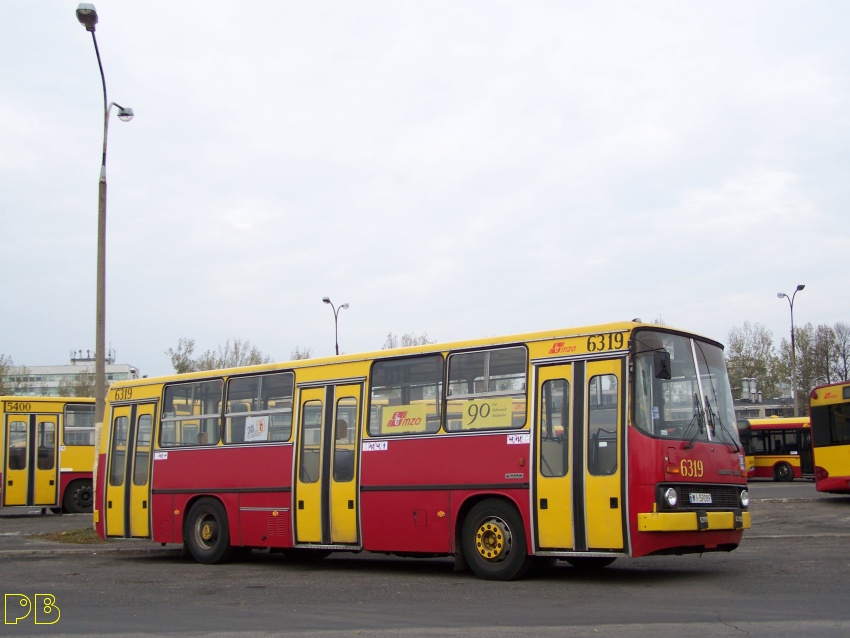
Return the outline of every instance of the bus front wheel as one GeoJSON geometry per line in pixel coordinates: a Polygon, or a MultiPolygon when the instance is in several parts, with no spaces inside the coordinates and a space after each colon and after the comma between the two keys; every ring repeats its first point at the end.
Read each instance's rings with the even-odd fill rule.
{"type": "Polygon", "coordinates": [[[496,499],[487,499],[474,506],[465,518],[462,533],[462,551],[469,566],[478,577],[488,580],[506,581],[521,577],[527,572],[531,564],[531,560],[527,553],[525,534],[521,517],[511,505],[496,499]]]}
{"type": "Polygon", "coordinates": [[[794,477],[794,473],[792,467],[787,463],[782,462],[775,466],[774,471],[774,480],[776,481],[783,482],[792,481],[794,477]]]}
{"type": "Polygon", "coordinates": [[[216,564],[226,562],[233,556],[234,548],[230,545],[229,530],[226,512],[222,504],[217,500],[210,498],[202,498],[193,505],[186,520],[186,532],[183,537],[190,555],[197,561],[204,564],[216,564]]]}

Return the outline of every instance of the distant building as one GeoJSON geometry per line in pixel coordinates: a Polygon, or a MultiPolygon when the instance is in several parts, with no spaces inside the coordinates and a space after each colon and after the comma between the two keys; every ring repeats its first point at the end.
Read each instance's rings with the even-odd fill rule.
{"type": "MultiPolygon", "coordinates": [[[[62,396],[61,388],[68,387],[85,375],[93,381],[95,372],[95,359],[91,351],[71,351],[70,363],[66,365],[32,366],[12,366],[4,381],[7,386],[15,388],[15,394],[23,396],[62,396]]],[[[139,369],[131,365],[115,363],[114,352],[110,351],[107,355],[105,367],[107,386],[116,381],[140,378],[139,369]]]]}
{"type": "Polygon", "coordinates": [[[771,399],[764,399],[761,391],[758,390],[758,381],[754,378],[743,378],[741,397],[734,399],[734,410],[737,419],[764,418],[773,416],[784,417],[794,416],[794,404],[793,399],[790,395],[790,388],[781,388],[783,396],[771,399]]]}

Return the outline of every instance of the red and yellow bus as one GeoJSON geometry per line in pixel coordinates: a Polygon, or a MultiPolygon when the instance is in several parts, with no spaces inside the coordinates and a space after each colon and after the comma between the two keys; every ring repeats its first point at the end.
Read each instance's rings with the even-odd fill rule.
{"type": "Polygon", "coordinates": [[[92,473],[95,456],[94,437],[94,399],[86,398],[3,396],[0,400],[2,407],[2,430],[0,434],[0,448],[3,456],[0,489],[0,507],[36,507],[61,512],[78,513],[91,512],[93,499],[92,473]]]}
{"type": "Polygon", "coordinates": [[[732,551],[750,524],[743,451],[737,436],[731,391],[721,344],[692,334],[633,321],[588,327],[161,377],[116,382],[111,386],[100,449],[94,516],[97,533],[105,539],[145,538],[166,544],[180,542],[199,563],[219,563],[252,548],[268,548],[288,556],[319,558],[335,551],[362,551],[430,556],[449,555],[484,579],[505,580],[522,576],[535,556],[586,567],[601,567],[622,556],[732,551]]]}
{"type": "Polygon", "coordinates": [[[822,492],[837,493],[850,493],[850,381],[816,387],[811,391],[809,400],[814,460],[814,473],[817,490],[822,492]]]}
{"type": "Polygon", "coordinates": [[[810,421],[809,417],[770,417],[749,419],[739,423],[739,435],[747,457],[747,466],[754,469],[748,474],[748,478],[768,478],[777,481],[789,481],[806,477],[811,478],[814,471],[813,466],[810,421]]]}

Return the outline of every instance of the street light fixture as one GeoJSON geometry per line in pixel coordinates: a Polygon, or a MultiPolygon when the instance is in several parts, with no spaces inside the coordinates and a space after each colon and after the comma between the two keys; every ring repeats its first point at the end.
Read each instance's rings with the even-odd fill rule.
{"type": "Polygon", "coordinates": [[[92,36],[103,86],[104,122],[102,159],[99,182],[97,250],[96,321],[95,366],[95,422],[98,427],[102,424],[105,410],[106,384],[105,363],[106,359],[105,342],[105,263],[106,241],[106,205],[107,193],[106,168],[108,123],[112,105],[118,108],[118,118],[122,121],[130,121],[134,115],[133,110],[108,101],[104,72],[94,30],[99,19],[94,4],[80,3],[76,11],[77,19],[92,36]]]}
{"type": "Polygon", "coordinates": [[[791,355],[792,377],[792,393],[794,405],[794,417],[799,416],[798,408],[797,389],[796,349],[795,348],[794,323],[793,312],[794,299],[797,293],[806,287],[802,284],[798,284],[793,294],[789,297],[786,293],[780,292],[776,293],[778,298],[785,298],[789,301],[791,321],[791,355]]]}
{"type": "Polygon", "coordinates": [[[331,306],[334,314],[335,330],[335,347],[336,355],[339,355],[338,334],[338,315],[340,310],[349,308],[349,304],[345,303],[336,308],[328,296],[325,297],[323,297],[323,302],[331,306]]]}

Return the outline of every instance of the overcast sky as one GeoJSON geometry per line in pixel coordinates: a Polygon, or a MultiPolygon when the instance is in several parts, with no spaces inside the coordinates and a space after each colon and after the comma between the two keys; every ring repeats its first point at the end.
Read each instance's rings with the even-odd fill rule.
{"type": "MultiPolygon", "coordinates": [[[[351,305],[339,315],[339,349],[350,353],[381,348],[389,331],[446,341],[637,318],[701,332],[725,343],[731,328],[758,322],[773,332],[777,345],[791,327],[788,302],[775,296],[805,284],[794,305],[795,324],[850,322],[850,217],[850,2],[677,2],[319,1],[180,1],[159,5],[133,0],[99,0],[97,35],[110,101],[135,109],[132,123],[110,119],[108,145],[107,342],[118,358],[151,376],[173,372],[166,352],[182,337],[195,338],[198,354],[233,338],[246,339],[275,360],[287,360],[297,346],[319,356],[334,354],[334,315],[321,297],[351,305]]],[[[0,94],[1,352],[20,365],[67,364],[71,350],[94,350],[98,173],[103,135],[103,97],[92,38],[75,18],[76,1],[8,2],[0,26],[0,94]]]]}

